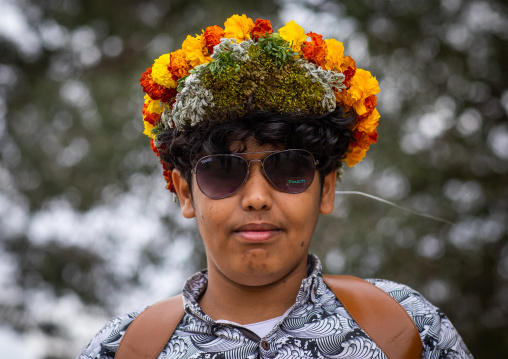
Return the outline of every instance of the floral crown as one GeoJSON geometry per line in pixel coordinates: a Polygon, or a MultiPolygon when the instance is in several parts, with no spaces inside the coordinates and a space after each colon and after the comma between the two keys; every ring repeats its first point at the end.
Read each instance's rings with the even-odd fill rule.
{"type": "MultiPolygon", "coordinates": [[[[166,129],[174,127],[181,131],[206,120],[223,121],[238,118],[255,108],[278,113],[299,112],[319,114],[332,111],[338,106],[344,105],[353,109],[356,115],[356,122],[353,129],[354,139],[350,142],[345,161],[350,168],[362,160],[371,144],[377,142],[377,126],[380,115],[376,109],[379,88],[377,80],[368,71],[357,68],[351,56],[344,56],[344,45],[335,39],[322,40],[322,35],[311,32],[307,33],[292,20],[275,33],[269,20],[258,19],[254,22],[244,15],[233,15],[224,23],[224,29],[216,25],[205,28],[201,35],[187,36],[179,50],[161,56],[143,74],[140,81],[146,95],[142,112],[145,128],[144,134],[150,136],[152,148],[157,155],[157,135],[166,129]]],[[[171,177],[172,166],[161,160],[169,190],[175,192],[171,177]]]]}

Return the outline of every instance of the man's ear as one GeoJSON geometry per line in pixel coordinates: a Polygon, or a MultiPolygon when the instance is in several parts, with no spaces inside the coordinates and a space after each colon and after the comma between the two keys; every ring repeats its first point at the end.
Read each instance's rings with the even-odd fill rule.
{"type": "Polygon", "coordinates": [[[176,169],[172,170],[172,178],[174,186],[180,202],[182,215],[186,218],[195,218],[195,213],[192,200],[191,190],[187,182],[180,171],[176,169]]]}
{"type": "Polygon", "coordinates": [[[320,213],[326,215],[330,214],[334,208],[334,204],[336,184],[337,176],[337,171],[332,170],[329,174],[325,176],[323,183],[321,199],[320,208],[320,213]]]}

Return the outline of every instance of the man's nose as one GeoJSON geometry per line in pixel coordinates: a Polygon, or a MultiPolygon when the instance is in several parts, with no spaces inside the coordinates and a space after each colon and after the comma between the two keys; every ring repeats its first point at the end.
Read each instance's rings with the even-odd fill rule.
{"type": "Polygon", "coordinates": [[[271,208],[273,204],[272,192],[274,188],[265,176],[262,170],[262,160],[251,160],[249,163],[249,174],[243,187],[241,192],[242,200],[242,207],[246,210],[260,210],[264,209],[267,210],[271,208]]]}

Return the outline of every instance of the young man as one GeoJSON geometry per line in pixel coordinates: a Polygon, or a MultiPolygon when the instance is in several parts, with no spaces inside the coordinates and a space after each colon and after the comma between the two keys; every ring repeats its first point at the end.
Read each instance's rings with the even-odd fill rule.
{"type": "MultiPolygon", "coordinates": [[[[186,38],[181,49],[160,57],[140,80],[146,94],[143,112],[147,134],[152,138],[152,147],[160,158],[169,189],[178,197],[184,217],[195,219],[206,250],[208,268],[189,278],[183,291],[185,314],[160,351],[160,358],[386,358],[382,346],[361,327],[323,279],[319,259],[307,252],[319,215],[332,213],[338,171],[343,161],[351,166],[360,161],[377,137],[376,127],[379,117],[376,108],[377,81],[366,71],[356,68],[353,59],[343,56],[343,45],[335,40],[322,40],[321,35],[305,32],[293,21],[274,33],[269,21],[235,15],[226,21],[224,30],[218,26],[208,27],[201,36],[186,38]]],[[[369,280],[394,298],[408,315],[420,341],[424,358],[470,358],[471,354],[446,316],[411,288],[384,280],[369,280]]],[[[84,349],[78,358],[114,358],[125,332],[139,312],[113,318],[84,349]]]]}

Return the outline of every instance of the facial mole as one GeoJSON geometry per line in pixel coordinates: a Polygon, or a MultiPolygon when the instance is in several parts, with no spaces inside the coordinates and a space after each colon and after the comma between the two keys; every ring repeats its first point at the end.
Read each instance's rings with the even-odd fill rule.
{"type": "Polygon", "coordinates": [[[300,246],[303,247],[305,243],[306,242],[302,241],[300,246]]]}

